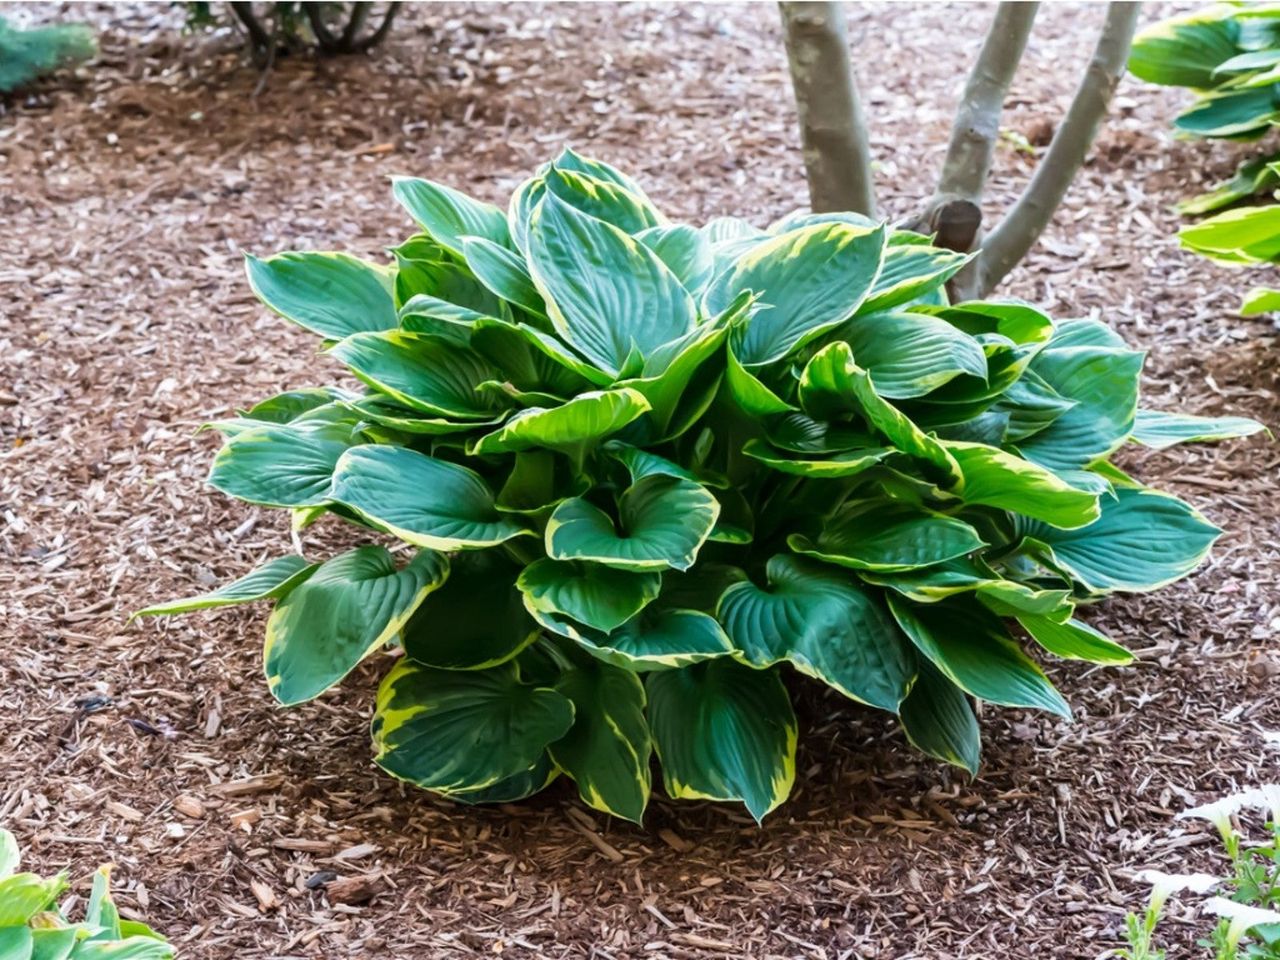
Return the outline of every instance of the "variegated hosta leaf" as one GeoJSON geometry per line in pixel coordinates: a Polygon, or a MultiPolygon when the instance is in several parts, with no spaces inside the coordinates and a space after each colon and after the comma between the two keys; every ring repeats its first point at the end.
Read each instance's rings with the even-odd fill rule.
{"type": "Polygon", "coordinates": [[[649,227],[636,234],[636,239],[648,246],[667,266],[691,295],[697,300],[713,275],[715,263],[711,242],[702,233],[692,226],[680,224],[649,227]]]}
{"type": "Polygon", "coordinates": [[[646,199],[619,184],[579,171],[554,165],[544,177],[547,192],[580,212],[613,226],[625,233],[634,235],[659,224],[659,216],[646,199]]]}
{"type": "Polygon", "coordinates": [[[1019,446],[1021,454],[1032,461],[1052,469],[1076,469],[1107,456],[1120,447],[1132,432],[1137,408],[1138,384],[1144,355],[1140,352],[1104,347],[1057,347],[1052,343],[1032,363],[1030,368],[1063,397],[1077,403],[1044,429],[1027,438],[1019,446]]]}
{"type": "Polygon", "coordinates": [[[910,571],[887,573],[864,570],[859,574],[863,580],[892,589],[908,599],[920,603],[934,603],[959,594],[974,593],[983,604],[1002,616],[1017,616],[1023,614],[1050,616],[1069,616],[1073,606],[1069,603],[1070,589],[1034,586],[1005,578],[975,558],[958,558],[934,566],[910,571]]]}
{"type": "Polygon", "coordinates": [[[728,587],[720,601],[717,616],[744,662],[761,669],[785,661],[854,699],[895,713],[906,695],[915,673],[915,662],[909,644],[882,604],[839,571],[786,555],[776,555],[768,563],[768,590],[746,581],[728,587]]]}
{"type": "Polygon", "coordinates": [[[923,396],[962,374],[985,379],[987,375],[987,360],[981,345],[972,337],[943,320],[923,314],[901,311],[889,311],[860,315],[840,329],[839,336],[849,344],[856,362],[870,374],[879,395],[893,400],[923,396]]]}
{"type": "Polygon", "coordinates": [[[635,350],[643,355],[691,331],[696,321],[696,306],[677,278],[650,249],[611,225],[583,213],[549,193],[535,211],[530,225],[528,266],[536,286],[547,303],[549,316],[558,334],[601,370],[618,376],[635,350]]]}
{"type": "Polygon", "coordinates": [[[1172,496],[1145,489],[1117,488],[1113,497],[1101,497],[1101,516],[1090,524],[1065,531],[1044,524],[1026,523],[1019,528],[1027,538],[1026,549],[1100,594],[1113,591],[1152,591],[1187,575],[1202,561],[1221,531],[1184,502],[1172,496]]]}
{"type": "Polygon", "coordinates": [[[1099,499],[1097,495],[1071,486],[1049,470],[999,449],[984,444],[949,441],[943,444],[959,466],[964,479],[959,494],[967,503],[1001,508],[1063,528],[1083,527],[1099,517],[1099,499]]]}
{"type": "Polygon", "coordinates": [[[801,402],[808,414],[816,419],[829,419],[844,413],[857,412],[877,432],[890,441],[897,450],[923,463],[930,475],[946,486],[952,486],[961,479],[959,468],[944,446],[935,438],[926,434],[899,410],[879,396],[871,376],[856,364],[851,348],[842,340],[826,346],[812,357],[802,373],[800,384],[801,402]]]}
{"type": "Polygon", "coordinates": [[[618,498],[619,525],[599,507],[582,497],[565,500],[552,514],[546,526],[545,540],[548,557],[558,560],[585,560],[626,570],[689,569],[715,524],[721,508],[715,497],[697,482],[657,474],[636,482],[618,498]]]}
{"type": "Polygon", "coordinates": [[[980,757],[980,732],[971,706],[964,692],[926,659],[919,664],[919,672],[909,694],[900,706],[900,721],[909,740],[916,748],[933,757],[963,768],[976,776],[980,757]]]}
{"type": "Polygon", "coordinates": [[[1090,626],[1074,619],[1060,622],[1045,616],[1017,616],[1018,622],[1037,643],[1050,652],[1065,659],[1076,659],[1094,663],[1123,665],[1131,662],[1134,658],[1130,652],[1090,626]]]}
{"type": "Polygon", "coordinates": [[[481,455],[523,451],[538,447],[571,450],[589,441],[603,440],[644,414],[650,407],[644,396],[633,389],[625,388],[615,390],[586,392],[558,407],[542,409],[534,408],[516,414],[498,429],[469,444],[468,452],[473,455],[481,455]]]}
{"type": "Polygon", "coordinates": [[[652,740],[644,711],[646,701],[643,684],[632,672],[584,657],[562,675],[555,689],[574,705],[574,723],[566,735],[549,746],[551,757],[577,785],[582,800],[594,808],[640,824],[651,790],[650,763],[652,740]]]}
{"type": "Polygon", "coordinates": [[[656,572],[638,572],[615,569],[594,563],[561,561],[545,558],[532,563],[523,570],[517,581],[527,607],[535,616],[540,613],[560,615],[604,633],[610,633],[634,616],[657,596],[661,588],[661,575],[656,572]]]}
{"type": "Polygon", "coordinates": [[[476,790],[455,791],[448,794],[448,800],[469,805],[510,803],[529,797],[543,790],[558,777],[561,771],[551,759],[549,752],[544,752],[537,762],[526,770],[499,781],[487,787],[476,790]]]}
{"type": "Polygon", "coordinates": [[[208,481],[211,486],[233,497],[258,505],[293,508],[320,505],[327,501],[333,473],[340,458],[358,440],[353,438],[351,427],[338,424],[302,424],[269,424],[239,432],[228,440],[215,457],[208,481]]]}
{"type": "Polygon", "coordinates": [[[835,222],[803,227],[758,244],[735,261],[732,267],[715,278],[704,295],[704,309],[716,314],[747,289],[759,295],[761,306],[733,347],[737,356],[747,366],[780,360],[797,348],[827,332],[852,316],[872,289],[884,255],[886,232],[884,226],[868,229],[835,222]]]}
{"type": "Polygon", "coordinates": [[[428,789],[464,798],[526,773],[540,761],[549,745],[565,735],[574,721],[574,704],[557,691],[523,682],[513,661],[485,670],[464,671],[438,670],[403,657],[387,675],[379,689],[372,729],[376,763],[390,774],[428,789]]]}
{"type": "Polygon", "coordinates": [[[442,550],[473,549],[492,546],[531,532],[524,525],[497,510],[493,493],[480,476],[467,468],[402,447],[369,444],[352,448],[341,457],[335,470],[329,499],[349,508],[379,528],[417,546],[442,550]]]}
{"type": "Polygon", "coordinates": [[[1234,416],[1216,417],[1204,417],[1140,409],[1137,413],[1131,439],[1145,446],[1157,449],[1164,449],[1179,443],[1213,441],[1248,436],[1266,429],[1262,424],[1247,418],[1234,416]]]}
{"type": "Polygon", "coordinates": [[[437,417],[459,420],[481,420],[493,418],[504,405],[477,390],[479,383],[501,378],[501,373],[476,353],[435,337],[397,332],[360,334],[347,338],[334,346],[330,354],[348,365],[357,377],[405,407],[437,417]]]}
{"type": "Polygon", "coordinates": [[[510,242],[505,213],[491,204],[475,200],[452,188],[417,178],[395,177],[393,181],[393,195],[432,239],[454,255],[466,259],[461,238],[468,236],[482,237],[502,246],[508,246],[510,242]]]}
{"type": "Polygon", "coordinates": [[[31,873],[16,873],[0,880],[0,928],[24,927],[36,915],[52,907],[57,897],[68,886],[65,874],[46,879],[31,873]]]}
{"type": "Polygon", "coordinates": [[[847,450],[821,459],[804,459],[794,456],[785,456],[758,439],[754,439],[745,444],[742,453],[780,472],[806,477],[830,479],[852,477],[865,472],[896,452],[889,447],[874,447],[847,450]]]}
{"type": "Polygon", "coordinates": [[[349,673],[359,662],[397,636],[419,604],[446,580],[449,568],[447,557],[428,550],[420,551],[406,566],[397,569],[394,558],[382,547],[363,546],[325,561],[307,580],[284,596],[268,619],[263,661],[270,691],[282,704],[297,704],[316,697],[349,673]]]}
{"type": "Polygon", "coordinates": [[[132,617],[176,614],[198,610],[279,598],[307,579],[319,567],[296,555],[286,555],[274,559],[256,568],[244,576],[213,591],[148,607],[134,613],[132,617]]]}
{"type": "Polygon", "coordinates": [[[796,406],[781,397],[738,360],[734,348],[731,343],[727,349],[727,363],[725,377],[730,393],[740,408],[746,413],[754,417],[765,417],[790,414],[799,410],[796,406]]]}
{"type": "Polygon", "coordinates": [[[969,554],[987,546],[973,527],[957,518],[930,514],[873,501],[847,506],[826,523],[813,541],[802,535],[792,535],[787,542],[796,552],[812,556],[827,562],[854,569],[892,572],[925,567],[969,554]]]}
{"type": "Polygon", "coordinates": [[[538,628],[525,609],[515,581],[519,568],[496,552],[487,550],[458,554],[452,558],[448,579],[422,602],[404,628],[403,646],[407,655],[423,665],[452,670],[472,670],[495,666],[514,657],[537,638],[538,628]]]}
{"type": "Polygon", "coordinates": [[[758,822],[786,799],[794,782],[797,726],[789,697],[776,670],[753,670],[730,659],[718,659],[684,668],[654,673],[647,678],[649,724],[662,768],[666,792],[676,799],[740,800],[758,822]]]}
{"type": "Polygon", "coordinates": [[[336,340],[358,332],[394,329],[398,323],[392,292],[392,274],[387,268],[340,253],[289,252],[262,259],[246,255],[246,269],[251,287],[260,300],[276,313],[325,338],[336,340]]]}
{"type": "Polygon", "coordinates": [[[508,248],[483,237],[462,237],[462,254],[478,280],[497,296],[538,317],[546,317],[546,307],[533,282],[523,260],[508,248]]]}
{"type": "Polygon", "coordinates": [[[635,672],[643,672],[677,668],[731,654],[734,648],[718,622],[702,611],[674,608],[664,604],[650,604],[611,632],[594,629],[561,614],[542,611],[533,611],[534,619],[548,631],[575,641],[593,656],[607,663],[635,672]]]}
{"type": "MultiPolygon", "coordinates": [[[[930,246],[926,243],[891,244],[886,248],[882,266],[873,289],[859,309],[860,314],[886,310],[908,303],[940,288],[969,262],[974,256],[930,246]]],[[[859,356],[860,362],[865,366],[866,362],[859,356]]]]}
{"type": "Polygon", "coordinates": [[[949,680],[971,695],[1004,706],[1040,708],[1070,719],[1070,708],[1037,665],[1012,640],[999,619],[976,603],[963,600],[950,600],[928,605],[918,605],[889,594],[889,606],[898,622],[920,652],[949,680]]]}

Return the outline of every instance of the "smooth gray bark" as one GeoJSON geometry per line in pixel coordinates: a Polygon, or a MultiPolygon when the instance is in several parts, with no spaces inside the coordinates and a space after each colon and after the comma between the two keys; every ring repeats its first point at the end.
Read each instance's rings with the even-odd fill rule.
{"type": "Polygon", "coordinates": [[[1064,119],[1026,189],[1006,216],[982,243],[973,295],[984,298],[1026,254],[1047,225],[1085,159],[1125,67],[1140,8],[1139,2],[1111,2],[1108,7],[1103,27],[1090,62],[1064,119]]]}
{"type": "Polygon", "coordinates": [[[999,123],[1006,95],[1024,51],[1039,5],[1034,2],[1002,2],[998,7],[982,48],[967,81],[955,118],[937,192],[979,203],[982,196],[999,134],[999,123]]]}
{"type": "Polygon", "coordinates": [[[875,203],[867,130],[850,64],[845,17],[841,5],[833,2],[780,2],[789,64],[798,111],[804,160],[814,212],[853,211],[874,217],[875,203]]]}

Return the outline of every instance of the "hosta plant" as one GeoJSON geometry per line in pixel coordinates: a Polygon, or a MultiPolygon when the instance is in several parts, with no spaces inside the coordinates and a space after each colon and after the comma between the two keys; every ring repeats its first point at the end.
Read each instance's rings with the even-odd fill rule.
{"type": "Polygon", "coordinates": [[[0,828],[0,957],[4,960],[169,960],[176,954],[167,941],[144,923],[121,918],[109,891],[109,867],[101,867],[95,875],[82,920],[73,923],[68,917],[69,909],[57,902],[68,886],[66,873],[47,879],[31,872],[19,872],[20,854],[15,838],[9,831],[0,828]]]}
{"type": "Polygon", "coordinates": [[[1096,319],[1059,322],[1019,302],[946,303],[943,286],[967,258],[854,215],[792,216],[763,231],[732,217],[697,227],[668,220],[631,177],[568,151],[517,188],[506,211],[423,179],[397,179],[393,193],[420,227],[380,265],[339,253],[285,253],[248,261],[249,281],[265,305],[320,337],[328,365],[362,383],[288,391],[213,425],[227,437],[209,476],[214,488],[250,503],[290,510],[299,527],[329,515],[354,525],[366,542],[332,558],[282,555],[213,593],[148,609],[154,614],[270,599],[264,658],[269,689],[285,705],[313,699],[387,646],[399,653],[381,683],[371,727],[377,763],[389,773],[461,802],[516,800],[567,774],[590,805],[638,822],[649,798],[654,753],[671,797],[741,800],[758,819],[785,799],[794,780],[797,733],[787,682],[797,672],[894,716],[922,751],[974,771],[980,743],[970,698],[1069,716],[1068,706],[1024,648],[1102,663],[1126,663],[1129,653],[1075,617],[1076,607],[1118,591],[1150,590],[1191,572],[1219,532],[1187,504],[1132,481],[1107,459],[1130,440],[1152,446],[1249,433],[1257,424],[1138,410],[1139,354],[1096,319]]]}
{"type": "MultiPolygon", "coordinates": [[[[1158,84],[1188,87],[1198,91],[1195,101],[1174,123],[1182,136],[1255,141],[1280,123],[1280,4],[1221,5],[1156,23],[1138,35],[1133,46],[1130,69],[1139,77],[1158,84]]],[[[1184,228],[1178,234],[1183,247],[1215,261],[1240,266],[1280,261],[1280,205],[1271,204],[1231,209],[1184,228]]],[[[1178,206],[1184,214],[1202,214],[1217,211],[1257,195],[1275,194],[1280,182],[1280,156],[1270,153],[1243,162],[1232,179],[1178,206]]],[[[1247,316],[1280,310],[1280,290],[1257,286],[1246,293],[1240,311],[1247,316]]]]}

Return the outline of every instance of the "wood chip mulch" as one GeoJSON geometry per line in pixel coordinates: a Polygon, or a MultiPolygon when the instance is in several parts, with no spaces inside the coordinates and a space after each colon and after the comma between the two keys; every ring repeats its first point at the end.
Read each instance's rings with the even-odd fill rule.
{"type": "MultiPolygon", "coordinates": [[[[532,167],[569,142],[635,173],[671,214],[696,220],[733,212],[762,223],[805,203],[793,108],[773,5],[421,5],[407,11],[388,47],[365,59],[279,61],[263,92],[229,36],[182,36],[180,9],[157,5],[7,5],[17,20],[90,19],[102,30],[100,60],[0,111],[0,813],[38,869],[69,867],[81,895],[96,863],[115,861],[122,908],[170,933],[186,958],[389,957],[1093,958],[1116,946],[1124,912],[1144,895],[1129,879],[1135,868],[1210,866],[1214,842],[1201,827],[1170,819],[1182,806],[1278,775],[1280,677],[1280,447],[1264,439],[1125,456],[1125,466],[1196,503],[1227,531],[1199,576],[1148,597],[1109,602],[1088,617],[1141,655],[1128,670],[1061,666],[1052,671],[1079,715],[1071,726],[1038,714],[984,710],[985,764],[974,782],[910,752],[891,721],[797,683],[803,729],[798,791],[761,829],[728,805],[653,802],[644,830],[587,811],[563,781],[536,800],[497,809],[466,810],[397,785],[371,766],[366,725],[381,662],[370,663],[341,691],[293,711],[273,706],[260,675],[261,610],[126,625],[130,610],[239,575],[289,542],[283,517],[232,502],[201,486],[217,438],[195,427],[274,391],[335,379],[312,339],[257,307],[242,276],[240,250],[344,249],[372,257],[410,231],[387,190],[390,173],[423,174],[499,202],[532,167]]],[[[1171,203],[1232,169],[1232,148],[1173,141],[1168,126],[1181,97],[1125,80],[1113,118],[1042,244],[1005,289],[1067,316],[1097,314],[1151,353],[1145,395],[1153,407],[1280,419],[1276,328],[1233,313],[1251,279],[1180,253],[1171,203]]],[[[853,60],[865,91],[886,211],[903,216],[931,188],[962,79],[991,13],[983,4],[851,5],[853,60]]],[[[1045,4],[1004,121],[1011,133],[1041,144],[1068,100],[1102,7],[1045,4]]],[[[1014,135],[1000,148],[988,215],[1007,206],[1035,164],[1014,135]]],[[[334,541],[343,531],[323,523],[303,536],[309,546],[334,541]]],[[[1195,937],[1189,909],[1170,922],[1176,940],[1195,937]]]]}

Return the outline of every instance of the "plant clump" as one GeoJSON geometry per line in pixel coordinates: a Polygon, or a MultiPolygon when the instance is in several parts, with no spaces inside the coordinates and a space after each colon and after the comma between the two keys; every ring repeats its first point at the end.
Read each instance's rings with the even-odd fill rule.
{"type": "Polygon", "coordinates": [[[249,503],[291,510],[296,527],[336,516],[362,533],[362,545],[328,558],[283,554],[215,592],[143,610],[154,615],[270,599],[263,661],[270,691],[284,705],[314,699],[384,647],[399,653],[381,683],[371,726],[376,763],[393,775],[463,803],[518,800],[567,775],[590,806],[639,822],[650,794],[653,754],[671,797],[742,801],[757,819],[782,803],[793,785],[798,731],[785,678],[796,671],[898,718],[909,740],[928,755],[976,771],[980,736],[970,699],[1070,716],[1068,705],[1027,651],[1106,664],[1128,663],[1130,653],[1076,617],[1077,608],[1119,591],[1151,591],[1191,572],[1220,532],[1187,503],[1143,486],[1108,461],[1127,442],[1154,446],[1248,434],[1260,427],[1244,418],[1204,419],[1138,408],[1142,357],[1098,319],[1055,320],[1021,301],[948,303],[943,286],[969,258],[855,214],[791,215],[765,230],[728,216],[699,227],[668,220],[629,175],[568,150],[517,188],[506,211],[425,179],[396,179],[393,193],[420,228],[381,264],[323,251],[248,258],[249,283],[269,308],[318,336],[328,360],[364,385],[286,391],[213,426],[226,437],[209,476],[213,488],[249,503]]]}

